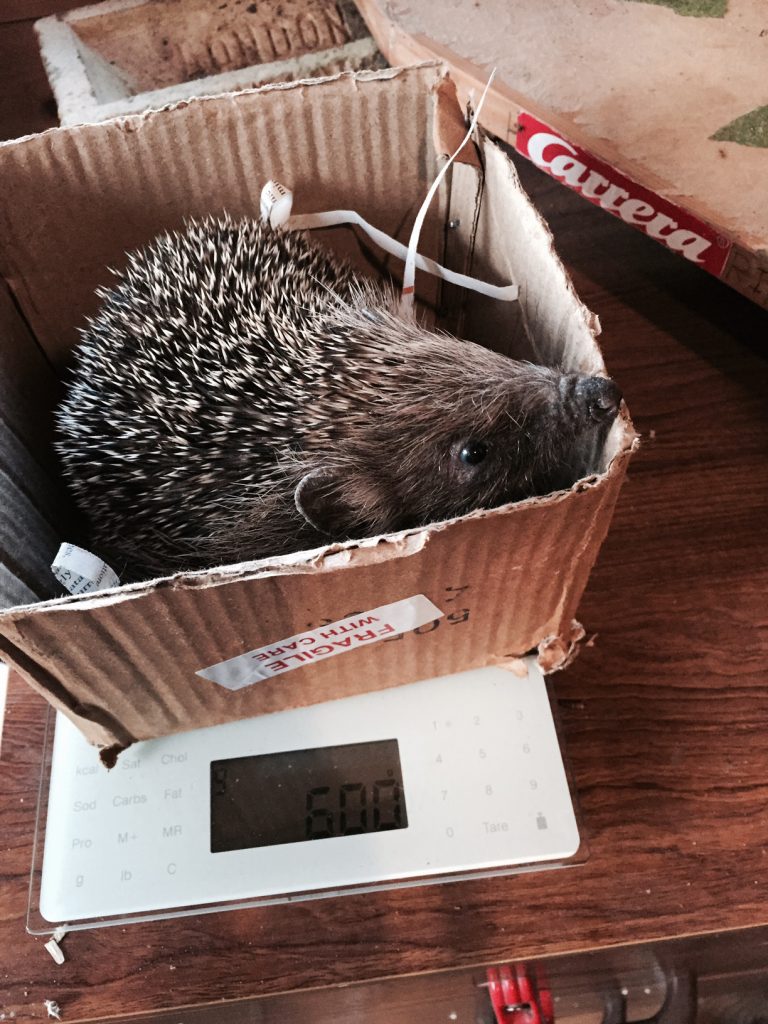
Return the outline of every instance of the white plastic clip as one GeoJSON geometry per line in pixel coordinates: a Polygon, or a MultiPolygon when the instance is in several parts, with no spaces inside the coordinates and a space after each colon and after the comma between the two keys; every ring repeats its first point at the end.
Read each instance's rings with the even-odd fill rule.
{"type": "Polygon", "coordinates": [[[120,580],[116,573],[99,557],[72,544],[62,543],[51,566],[52,571],[57,580],[73,595],[77,595],[120,586],[120,580]]]}
{"type": "Polygon", "coordinates": [[[263,223],[267,223],[273,228],[278,228],[284,226],[290,217],[293,203],[293,193],[280,183],[270,179],[262,189],[260,200],[260,210],[263,223]]]}

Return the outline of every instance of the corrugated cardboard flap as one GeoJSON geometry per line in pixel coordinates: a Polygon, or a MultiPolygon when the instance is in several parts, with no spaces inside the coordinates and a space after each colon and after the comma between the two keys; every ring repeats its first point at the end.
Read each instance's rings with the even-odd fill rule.
{"type": "Polygon", "coordinates": [[[275,560],[138,584],[96,596],[64,599],[10,611],[0,616],[0,649],[32,684],[75,720],[91,741],[108,746],[327,699],[449,672],[459,663],[468,668],[527,653],[546,637],[568,632],[578,600],[607,527],[629,453],[624,450],[605,475],[577,490],[517,505],[513,517],[504,508],[390,538],[321,550],[302,560],[275,560]],[[446,614],[433,626],[322,662],[232,693],[196,676],[198,670],[312,627],[422,592],[446,614]]]}

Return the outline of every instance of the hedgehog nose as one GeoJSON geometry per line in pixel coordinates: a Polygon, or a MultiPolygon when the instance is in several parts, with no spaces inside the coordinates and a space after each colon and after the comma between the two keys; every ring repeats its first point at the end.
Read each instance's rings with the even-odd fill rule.
{"type": "Polygon", "coordinates": [[[618,387],[610,378],[590,377],[583,380],[577,390],[584,410],[591,419],[599,423],[610,423],[617,415],[622,398],[622,394],[618,387]]]}

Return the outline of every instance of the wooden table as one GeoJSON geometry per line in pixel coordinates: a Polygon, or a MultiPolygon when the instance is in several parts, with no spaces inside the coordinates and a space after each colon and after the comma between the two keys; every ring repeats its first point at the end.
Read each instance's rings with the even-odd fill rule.
{"type": "Polygon", "coordinates": [[[768,568],[764,551],[768,515],[768,316],[736,294],[524,164],[523,180],[550,223],[580,295],[602,318],[607,365],[622,386],[644,443],[632,466],[610,532],[581,606],[581,619],[594,639],[556,680],[566,751],[573,773],[590,857],[582,867],[213,915],[69,934],[63,942],[67,963],[56,967],[40,940],[25,934],[25,917],[45,705],[16,678],[11,683],[0,763],[0,1013],[19,1022],[46,1018],[44,999],[56,1000],[66,1023],[174,1010],[168,1021],[362,1020],[443,1021],[460,1005],[459,1022],[467,1020],[484,964],[546,957],[552,977],[564,979],[627,968],[650,956],[711,972],[768,966],[768,568]],[[309,990],[385,978],[401,980],[312,994],[309,990]]]}

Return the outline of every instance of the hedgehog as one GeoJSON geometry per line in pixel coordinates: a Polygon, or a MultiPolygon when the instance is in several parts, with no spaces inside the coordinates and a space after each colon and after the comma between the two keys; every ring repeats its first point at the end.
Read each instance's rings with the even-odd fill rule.
{"type": "Polygon", "coordinates": [[[102,306],[83,329],[63,400],[56,412],[57,446],[65,478],[86,521],[90,547],[128,579],[142,579],[257,559],[414,528],[564,489],[593,469],[622,397],[614,381],[515,360],[472,343],[426,329],[398,310],[393,287],[367,280],[305,235],[223,215],[189,222],[183,230],[164,234],[132,255],[112,287],[97,291],[102,306]]]}

